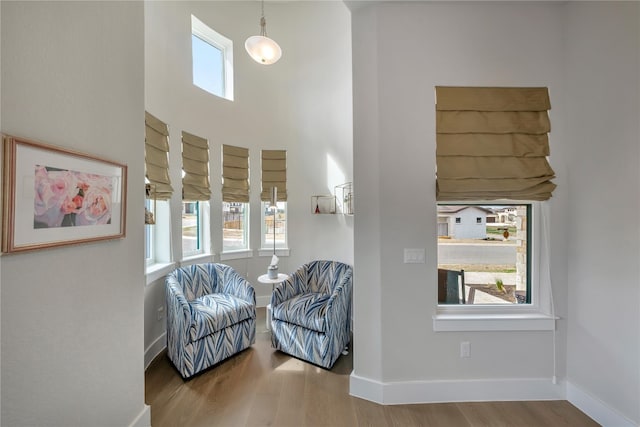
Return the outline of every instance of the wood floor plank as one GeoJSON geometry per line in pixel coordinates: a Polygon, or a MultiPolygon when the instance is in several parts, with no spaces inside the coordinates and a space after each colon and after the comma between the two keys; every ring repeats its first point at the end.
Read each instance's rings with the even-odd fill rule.
{"type": "MultiPolygon", "coordinates": [[[[294,427],[304,425],[306,409],[306,401],[302,397],[304,393],[306,381],[303,367],[302,370],[289,370],[280,374],[284,376],[281,397],[277,405],[276,415],[273,426],[294,427]]],[[[304,362],[298,362],[301,364],[304,362]]]]}
{"type": "Polygon", "coordinates": [[[351,397],[352,405],[354,410],[354,414],[357,421],[357,426],[362,427],[372,426],[381,427],[387,427],[391,426],[390,422],[387,420],[386,407],[363,399],[355,398],[351,397]]]}
{"type": "Polygon", "coordinates": [[[341,356],[331,370],[325,370],[272,349],[269,332],[263,327],[265,312],[263,307],[258,311],[256,344],[185,382],[164,353],[150,364],[145,374],[145,400],[151,407],[151,422],[153,427],[240,427],[244,426],[311,427],[339,427],[343,426],[400,427],[594,427],[599,425],[566,401],[484,402],[402,405],[380,405],[349,395],[349,379],[352,369],[352,355],[341,356]]]}
{"type": "Polygon", "coordinates": [[[442,404],[418,405],[393,405],[384,407],[391,425],[400,427],[403,426],[453,426],[466,427],[471,425],[456,405],[452,403],[446,403],[442,404]]]}

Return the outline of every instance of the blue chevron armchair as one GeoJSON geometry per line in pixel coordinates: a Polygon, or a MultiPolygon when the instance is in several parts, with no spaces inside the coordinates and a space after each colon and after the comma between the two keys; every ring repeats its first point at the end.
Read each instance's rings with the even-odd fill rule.
{"type": "Polygon", "coordinates": [[[352,285],[352,268],[346,264],[334,261],[313,261],[298,268],[289,278],[275,287],[271,300],[272,314],[271,312],[272,347],[283,352],[330,370],[350,340],[350,328],[352,285]]]}
{"type": "Polygon", "coordinates": [[[178,268],[166,276],[167,328],[167,352],[169,358],[185,379],[247,348],[255,343],[256,326],[256,315],[255,292],[253,286],[230,266],[217,263],[204,263],[178,268]]]}

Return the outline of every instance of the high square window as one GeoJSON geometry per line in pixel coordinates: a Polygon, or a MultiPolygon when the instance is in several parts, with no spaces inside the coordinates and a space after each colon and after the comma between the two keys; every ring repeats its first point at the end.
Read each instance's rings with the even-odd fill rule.
{"type": "Polygon", "coordinates": [[[233,42],[217,32],[192,15],[192,50],[193,84],[212,94],[233,101],[233,42]]]}

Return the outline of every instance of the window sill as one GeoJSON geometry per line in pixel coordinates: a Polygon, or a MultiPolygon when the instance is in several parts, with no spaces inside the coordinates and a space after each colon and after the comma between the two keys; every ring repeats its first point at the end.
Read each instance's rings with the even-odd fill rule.
{"type": "Polygon", "coordinates": [[[146,285],[148,285],[167,275],[170,272],[176,267],[176,263],[173,262],[169,263],[158,263],[151,265],[146,268],[146,285]]]}
{"type": "Polygon", "coordinates": [[[224,252],[220,254],[220,260],[223,261],[228,260],[239,259],[252,258],[253,256],[253,250],[248,249],[250,250],[241,250],[224,252]]]}
{"type": "MultiPolygon", "coordinates": [[[[290,252],[290,248],[276,248],[276,255],[280,257],[285,256],[289,256],[290,252]]],[[[273,248],[270,249],[266,248],[260,248],[259,251],[259,256],[269,256],[273,255],[273,248]]]]}
{"type": "Polygon", "coordinates": [[[528,312],[478,313],[471,313],[467,312],[463,313],[446,313],[440,312],[433,316],[433,330],[437,332],[466,331],[551,331],[555,329],[555,323],[558,318],[538,312],[526,311],[528,312]]]}
{"type": "Polygon", "coordinates": [[[214,262],[214,254],[199,254],[191,256],[185,258],[180,262],[180,266],[187,266],[200,263],[213,262],[214,262]]]}

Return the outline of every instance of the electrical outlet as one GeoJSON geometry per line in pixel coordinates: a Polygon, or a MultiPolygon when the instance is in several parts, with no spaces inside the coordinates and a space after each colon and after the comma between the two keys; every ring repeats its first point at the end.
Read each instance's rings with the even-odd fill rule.
{"type": "Polygon", "coordinates": [[[425,248],[404,248],[404,263],[425,263],[425,248]]]}
{"type": "Polygon", "coordinates": [[[470,358],[470,342],[461,342],[460,345],[460,357],[463,358],[470,358]]]}
{"type": "Polygon", "coordinates": [[[165,307],[161,306],[157,308],[157,320],[159,321],[163,319],[164,317],[164,308],[165,307]]]}

